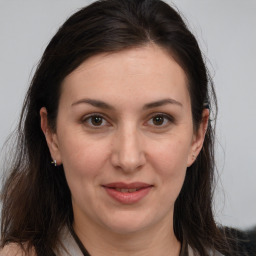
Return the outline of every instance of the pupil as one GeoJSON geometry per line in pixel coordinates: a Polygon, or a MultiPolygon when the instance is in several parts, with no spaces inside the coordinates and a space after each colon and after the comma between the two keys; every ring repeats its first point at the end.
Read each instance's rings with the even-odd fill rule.
{"type": "Polygon", "coordinates": [[[163,117],[159,116],[158,116],[153,119],[153,123],[156,125],[160,125],[163,124],[163,117]]]}
{"type": "Polygon", "coordinates": [[[94,117],[92,119],[92,124],[95,125],[101,125],[102,123],[102,118],[98,116],[94,117]]]}

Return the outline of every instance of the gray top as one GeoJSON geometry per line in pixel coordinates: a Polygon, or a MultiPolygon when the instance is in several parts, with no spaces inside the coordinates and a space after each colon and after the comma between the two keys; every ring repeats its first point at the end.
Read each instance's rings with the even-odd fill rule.
{"type": "MultiPolygon", "coordinates": [[[[75,240],[74,239],[67,228],[65,228],[62,233],[61,236],[61,241],[63,245],[66,248],[60,248],[57,253],[56,251],[56,256],[83,256],[83,255],[75,240]]],[[[220,253],[216,251],[214,252],[210,252],[210,255],[213,256],[225,256],[220,253]]],[[[191,248],[192,247],[188,247],[188,256],[195,256],[191,248]]]]}
{"type": "Polygon", "coordinates": [[[64,247],[59,249],[57,253],[57,251],[55,251],[56,256],[83,256],[83,255],[75,240],[74,239],[67,228],[64,228],[61,234],[61,242],[64,247]]]}

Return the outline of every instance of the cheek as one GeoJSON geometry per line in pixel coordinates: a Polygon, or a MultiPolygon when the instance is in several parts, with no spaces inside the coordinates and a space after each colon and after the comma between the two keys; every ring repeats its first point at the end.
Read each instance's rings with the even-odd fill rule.
{"type": "Polygon", "coordinates": [[[166,141],[163,143],[161,143],[156,146],[152,147],[153,149],[152,154],[152,158],[155,165],[158,165],[159,168],[155,168],[158,170],[167,175],[179,175],[180,171],[184,170],[185,169],[186,170],[187,165],[187,161],[190,149],[189,144],[183,141],[184,140],[180,140],[176,139],[178,140],[172,141],[170,142],[166,141]]]}
{"type": "Polygon", "coordinates": [[[69,187],[72,195],[72,200],[75,205],[79,206],[79,209],[82,205],[86,205],[96,203],[91,199],[97,197],[95,193],[95,187],[97,187],[103,172],[108,153],[105,148],[108,148],[100,143],[93,143],[88,140],[78,140],[74,141],[70,141],[63,147],[61,152],[63,161],[63,165],[66,178],[69,187]]]}
{"type": "Polygon", "coordinates": [[[69,176],[76,177],[79,179],[94,177],[100,174],[103,166],[107,160],[109,153],[106,149],[109,148],[103,143],[99,143],[93,142],[87,139],[77,139],[75,140],[67,140],[63,146],[62,144],[61,150],[61,154],[66,175],[69,176]]]}
{"type": "Polygon", "coordinates": [[[179,139],[169,142],[165,141],[165,143],[160,143],[160,145],[153,147],[155,151],[152,151],[151,164],[153,165],[155,172],[157,172],[159,179],[159,183],[164,189],[164,193],[168,193],[168,194],[173,196],[171,200],[175,200],[179,193],[183,184],[187,168],[187,162],[189,150],[189,143],[184,142],[184,140],[177,140],[179,139]]]}

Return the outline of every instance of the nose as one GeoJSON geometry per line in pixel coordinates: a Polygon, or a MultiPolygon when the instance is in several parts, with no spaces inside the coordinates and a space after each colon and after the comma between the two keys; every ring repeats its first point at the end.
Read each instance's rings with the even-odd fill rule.
{"type": "Polygon", "coordinates": [[[111,160],[113,166],[127,173],[133,172],[140,169],[145,164],[146,160],[143,144],[142,139],[142,135],[135,129],[130,129],[126,128],[119,131],[116,135],[114,139],[111,160]]]}

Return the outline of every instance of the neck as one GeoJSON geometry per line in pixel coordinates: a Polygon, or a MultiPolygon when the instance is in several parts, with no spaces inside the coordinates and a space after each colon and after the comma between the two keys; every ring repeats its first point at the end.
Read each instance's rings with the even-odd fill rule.
{"type": "Polygon", "coordinates": [[[94,223],[90,221],[85,221],[81,222],[75,218],[74,225],[74,230],[85,247],[92,256],[108,256],[113,255],[126,256],[130,255],[137,256],[149,256],[153,255],[170,256],[178,256],[180,251],[180,244],[173,232],[172,217],[168,221],[162,221],[162,223],[157,223],[155,226],[136,232],[122,234],[114,232],[94,223]]]}

